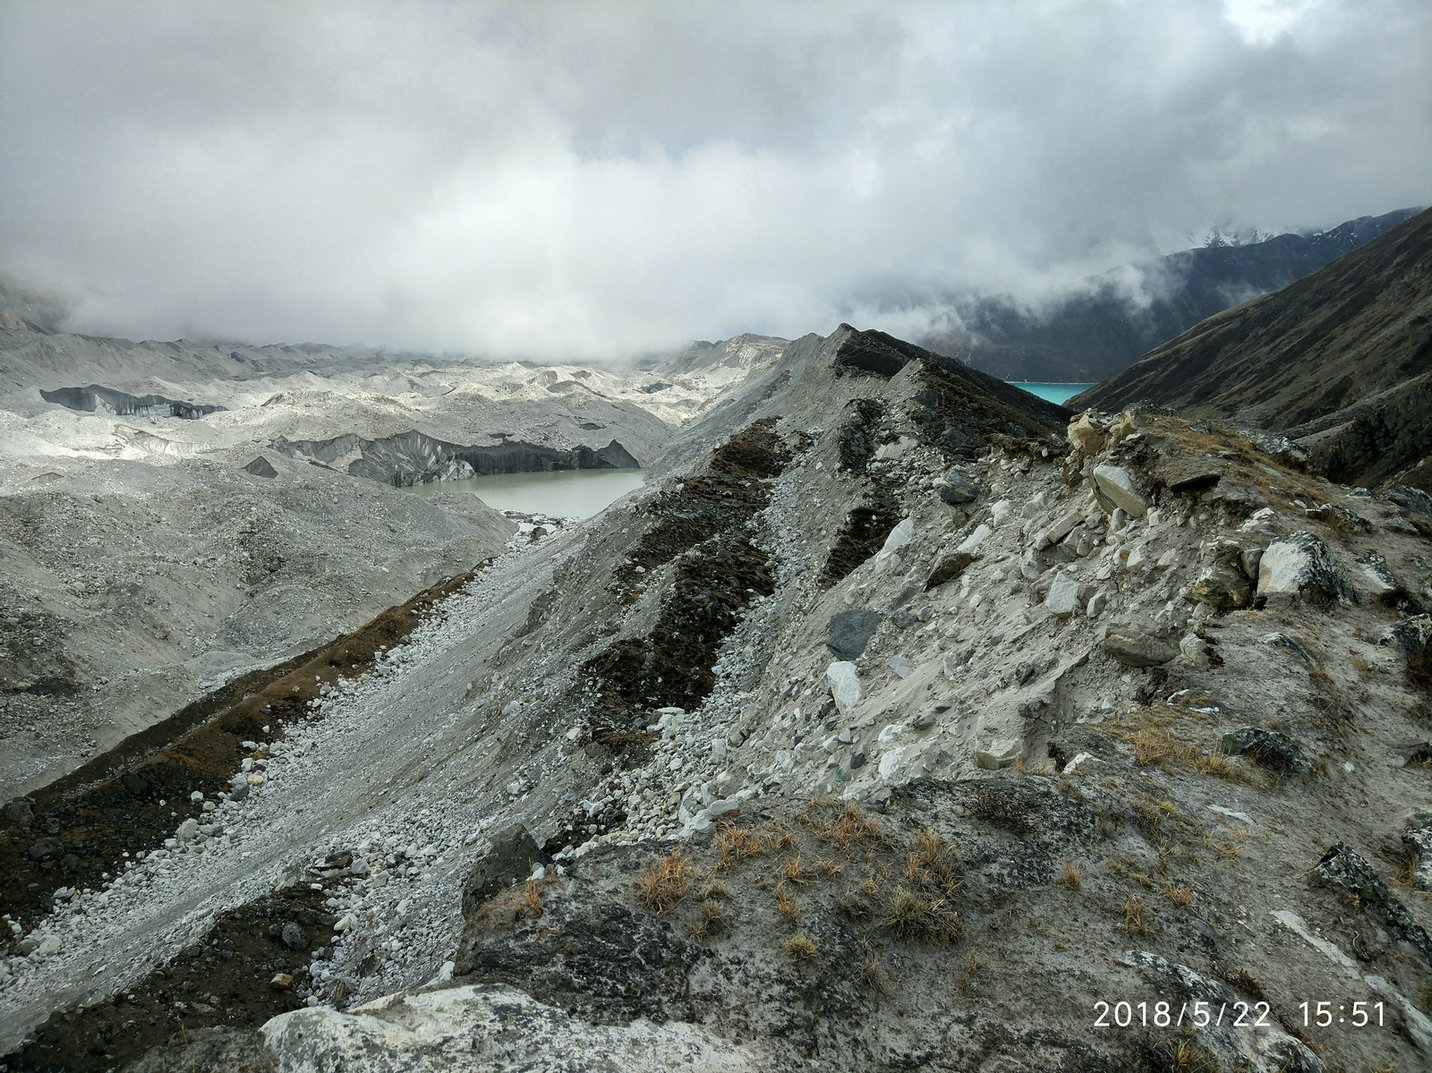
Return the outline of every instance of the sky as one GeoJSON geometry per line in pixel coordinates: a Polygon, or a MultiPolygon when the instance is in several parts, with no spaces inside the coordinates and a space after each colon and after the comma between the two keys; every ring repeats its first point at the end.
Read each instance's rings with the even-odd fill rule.
{"type": "Polygon", "coordinates": [[[3,0],[0,24],[0,273],[66,300],[70,329],[133,338],[347,343],[504,358],[603,361],[748,331],[789,337],[831,331],[842,320],[911,337],[947,313],[949,295],[971,291],[1037,299],[1089,275],[1195,243],[1213,227],[1281,232],[1432,202],[1432,4],[1424,0],[1026,0],[917,2],[360,2],[3,0]]]}

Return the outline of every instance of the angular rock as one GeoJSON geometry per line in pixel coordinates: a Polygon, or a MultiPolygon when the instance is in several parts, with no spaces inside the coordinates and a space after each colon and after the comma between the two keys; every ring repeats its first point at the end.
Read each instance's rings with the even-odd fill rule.
{"type": "Polygon", "coordinates": [[[832,696],[838,709],[843,713],[848,713],[859,704],[863,696],[855,664],[848,661],[841,661],[830,664],[824,677],[824,681],[832,696]]]}
{"type": "Polygon", "coordinates": [[[1142,518],[1147,513],[1147,503],[1135,488],[1132,477],[1125,468],[1102,464],[1094,468],[1093,477],[1096,490],[1100,494],[1102,502],[1109,506],[1112,514],[1112,508],[1121,508],[1129,517],[1142,518]]]}
{"type": "Polygon", "coordinates": [[[1297,532],[1265,549],[1258,566],[1257,595],[1264,597],[1299,597],[1317,605],[1328,605],[1334,602],[1356,603],[1356,595],[1343,568],[1321,540],[1306,532],[1297,532]]]}
{"type": "Polygon", "coordinates": [[[1254,726],[1247,726],[1227,733],[1222,737],[1221,750],[1228,755],[1247,755],[1262,767],[1280,774],[1310,774],[1314,766],[1294,741],[1286,735],[1254,726]]]}
{"type": "Polygon", "coordinates": [[[64,855],[64,844],[57,838],[52,837],[39,840],[28,848],[28,856],[33,860],[40,861],[56,859],[64,855]]]}
{"type": "Polygon", "coordinates": [[[1200,601],[1220,613],[1245,608],[1251,605],[1254,591],[1252,581],[1240,570],[1235,570],[1219,565],[1210,565],[1202,570],[1193,587],[1194,596],[1200,601]]]}
{"type": "Polygon", "coordinates": [[[1079,451],[1086,455],[1096,455],[1104,447],[1104,433],[1091,422],[1088,410],[1068,425],[1068,435],[1071,442],[1079,451]]]}
{"type": "Polygon", "coordinates": [[[1344,843],[1338,841],[1325,853],[1316,869],[1319,876],[1355,897],[1357,904],[1395,939],[1407,942],[1414,946],[1428,962],[1432,964],[1432,938],[1363,858],[1344,843]]]}
{"type": "Polygon", "coordinates": [[[267,478],[277,477],[277,471],[266,458],[261,455],[255,458],[243,467],[244,471],[256,476],[267,478]]]}
{"type": "Polygon", "coordinates": [[[875,557],[875,567],[877,571],[884,569],[898,570],[899,554],[913,539],[914,531],[914,519],[906,517],[891,530],[882,547],[875,557]]]}
{"type": "Polygon", "coordinates": [[[547,865],[550,860],[523,825],[519,823],[509,826],[495,835],[484,852],[478,857],[463,884],[461,902],[464,917],[470,917],[489,898],[531,874],[533,865],[547,865]]]}
{"type": "Polygon", "coordinates": [[[944,584],[959,577],[967,567],[975,561],[976,557],[971,551],[956,551],[942,556],[933,566],[924,586],[926,591],[944,584]]]}
{"type": "Polygon", "coordinates": [[[768,1065],[741,1045],[724,1040],[699,1025],[676,1019],[658,1025],[644,1019],[592,1024],[506,984],[484,984],[392,995],[344,1012],[322,1007],[302,1009],[270,1019],[261,1029],[282,1070],[383,1070],[387,1073],[429,1073],[436,1070],[547,1070],[568,1073],[661,1073],[676,1069],[720,1070],[724,1073],[755,1073],[768,1065]]]}
{"type": "Polygon", "coordinates": [[[943,478],[937,490],[940,499],[947,504],[955,506],[970,502],[980,494],[979,486],[967,478],[957,469],[951,469],[943,478]]]}
{"type": "Polygon", "coordinates": [[[971,553],[992,534],[992,529],[987,525],[982,523],[964,539],[956,549],[956,554],[971,553]]]}
{"type": "Polygon", "coordinates": [[[1128,666],[1139,668],[1157,666],[1171,661],[1179,655],[1179,650],[1152,633],[1150,627],[1134,623],[1125,623],[1111,626],[1102,644],[1103,650],[1118,661],[1128,666]]]}
{"type": "Polygon", "coordinates": [[[288,948],[297,951],[307,949],[310,944],[310,938],[302,926],[295,922],[289,921],[284,924],[281,930],[281,940],[288,948]]]}
{"type": "Polygon", "coordinates": [[[1080,598],[1080,585],[1072,578],[1058,570],[1044,602],[1045,608],[1057,617],[1068,618],[1083,602],[1080,598]]]}
{"type": "Polygon", "coordinates": [[[997,770],[1014,764],[1024,751],[1024,742],[1017,718],[1011,711],[990,711],[980,716],[976,723],[974,734],[974,755],[976,763],[981,769],[997,770]]]}
{"type": "Polygon", "coordinates": [[[865,650],[870,640],[878,629],[883,617],[880,612],[870,609],[855,609],[837,613],[830,618],[826,646],[837,656],[844,660],[856,660],[865,650]]]}

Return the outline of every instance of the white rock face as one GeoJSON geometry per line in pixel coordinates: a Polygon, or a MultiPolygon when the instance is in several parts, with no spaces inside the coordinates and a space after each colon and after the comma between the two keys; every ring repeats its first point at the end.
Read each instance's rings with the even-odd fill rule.
{"type": "Polygon", "coordinates": [[[863,695],[855,664],[848,661],[837,661],[828,667],[824,680],[839,710],[847,714],[862,701],[863,695]]]}
{"type": "Polygon", "coordinates": [[[877,570],[887,569],[898,570],[899,554],[912,540],[914,532],[914,522],[912,518],[906,518],[894,527],[888,536],[880,552],[876,554],[875,565],[877,570]]]}
{"type": "Polygon", "coordinates": [[[283,1073],[329,1069],[381,1069],[394,1073],[487,1073],[513,1069],[579,1069],[615,1073],[624,1071],[660,1073],[678,1068],[730,1073],[760,1070],[764,1065],[744,1047],[721,1040],[697,1025],[673,1022],[658,1026],[641,1019],[624,1026],[593,1026],[538,1002],[520,990],[503,985],[482,985],[389,996],[343,1013],[320,1007],[299,1010],[270,1019],[261,1029],[283,1073]]]}
{"type": "Polygon", "coordinates": [[[1023,752],[1024,745],[1014,713],[986,713],[978,719],[975,729],[975,761],[980,768],[995,770],[1012,765],[1023,752]]]}
{"type": "Polygon", "coordinates": [[[957,547],[956,552],[972,552],[993,533],[989,525],[981,524],[957,547]]]}
{"type": "Polygon", "coordinates": [[[1139,493],[1135,490],[1132,478],[1128,472],[1121,467],[1102,464],[1094,468],[1093,478],[1100,492],[1118,508],[1123,509],[1129,517],[1142,518],[1147,513],[1147,504],[1139,493]]]}
{"type": "Polygon", "coordinates": [[[1058,570],[1044,603],[1047,610],[1058,617],[1069,617],[1080,605],[1078,583],[1061,571],[1058,570]]]}

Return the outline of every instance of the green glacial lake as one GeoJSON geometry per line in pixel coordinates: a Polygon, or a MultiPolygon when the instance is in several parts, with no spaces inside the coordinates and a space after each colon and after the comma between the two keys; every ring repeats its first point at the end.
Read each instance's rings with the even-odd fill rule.
{"type": "Polygon", "coordinates": [[[643,483],[645,472],[639,469],[589,469],[485,476],[461,480],[445,481],[413,486],[407,490],[420,495],[459,492],[476,494],[489,506],[497,509],[564,517],[587,518],[598,513],[611,503],[643,483]]]}
{"type": "Polygon", "coordinates": [[[1048,383],[1008,381],[1012,386],[1016,386],[1052,403],[1063,405],[1068,399],[1092,386],[1090,383],[1048,383]]]}

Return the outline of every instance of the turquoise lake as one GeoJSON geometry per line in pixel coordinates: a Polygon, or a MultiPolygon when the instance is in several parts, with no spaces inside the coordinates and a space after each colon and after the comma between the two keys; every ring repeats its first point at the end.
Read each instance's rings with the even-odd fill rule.
{"type": "Polygon", "coordinates": [[[1060,405],[1064,404],[1066,400],[1093,386],[1091,383],[1047,383],[1006,381],[1012,385],[1027,391],[1047,401],[1060,405]]]}

